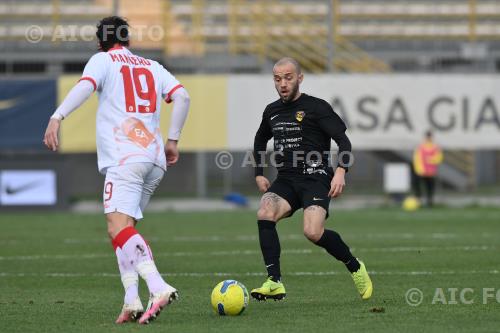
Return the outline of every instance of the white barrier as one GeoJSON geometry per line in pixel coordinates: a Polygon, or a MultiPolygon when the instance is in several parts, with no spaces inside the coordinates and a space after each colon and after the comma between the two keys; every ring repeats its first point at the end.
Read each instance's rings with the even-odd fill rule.
{"type": "MultiPolygon", "coordinates": [[[[500,149],[500,78],[492,75],[392,75],[305,75],[301,90],[306,93],[327,100],[348,125],[350,137],[356,149],[380,150],[385,149],[413,149],[422,139],[424,132],[430,129],[435,133],[435,139],[444,149],[500,149]]],[[[234,75],[228,77],[228,149],[237,150],[252,148],[253,138],[261,120],[261,116],[265,106],[278,98],[271,75],[234,75]]]]}

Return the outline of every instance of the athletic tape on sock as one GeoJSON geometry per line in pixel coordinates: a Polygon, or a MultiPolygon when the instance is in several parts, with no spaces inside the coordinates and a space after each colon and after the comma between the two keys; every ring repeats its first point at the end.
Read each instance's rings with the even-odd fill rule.
{"type": "Polygon", "coordinates": [[[138,285],[138,281],[139,282],[137,273],[133,272],[134,273],[130,272],[129,273],[125,273],[122,275],[121,276],[121,280],[125,290],[126,292],[128,288],[135,285],[138,285]]]}

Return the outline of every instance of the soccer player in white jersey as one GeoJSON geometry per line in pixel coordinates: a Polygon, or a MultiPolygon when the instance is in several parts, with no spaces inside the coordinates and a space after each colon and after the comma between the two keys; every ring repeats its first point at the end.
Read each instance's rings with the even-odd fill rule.
{"type": "Polygon", "coordinates": [[[61,121],[82,104],[96,90],[100,96],[96,122],[97,151],[99,172],[106,175],[103,194],[104,212],[106,217],[108,233],[116,253],[121,278],[125,291],[124,304],[116,323],[138,320],[142,324],[146,324],[156,317],[162,309],[178,297],[177,290],[165,282],[156,268],[150,247],[135,228],[136,222],[142,218],[144,209],[163,176],[168,166],[176,163],[179,156],[177,145],[189,108],[189,95],[172,74],[157,62],[137,56],[127,49],[129,43],[128,24],[124,19],[115,16],[102,19],[97,26],[97,30],[100,52],[90,58],[79,81],[50,118],[44,138],[44,144],[55,152],[59,145],[58,135],[61,121]],[[160,131],[160,112],[162,100],[173,103],[170,129],[165,147],[160,131]],[[145,312],[138,293],[139,276],[145,280],[150,293],[149,302],[145,312]]]}

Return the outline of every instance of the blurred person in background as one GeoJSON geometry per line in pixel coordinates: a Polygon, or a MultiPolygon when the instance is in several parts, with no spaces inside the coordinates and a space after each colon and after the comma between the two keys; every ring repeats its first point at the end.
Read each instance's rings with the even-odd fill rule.
{"type": "Polygon", "coordinates": [[[433,142],[432,137],[433,136],[431,131],[427,131],[424,140],[415,150],[413,156],[413,185],[416,197],[420,200],[422,195],[421,188],[421,183],[424,184],[426,196],[426,207],[432,207],[434,203],[433,199],[435,190],[436,177],[439,165],[442,163],[443,155],[439,146],[433,142]]]}

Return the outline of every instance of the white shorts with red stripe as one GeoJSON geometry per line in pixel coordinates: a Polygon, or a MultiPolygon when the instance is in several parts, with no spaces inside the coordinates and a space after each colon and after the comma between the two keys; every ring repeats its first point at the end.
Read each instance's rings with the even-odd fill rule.
{"type": "Polygon", "coordinates": [[[104,213],[119,212],[138,220],[143,218],[143,212],[151,197],[164,175],[165,171],[157,165],[147,162],[138,162],[107,168],[103,194],[104,213]]]}

